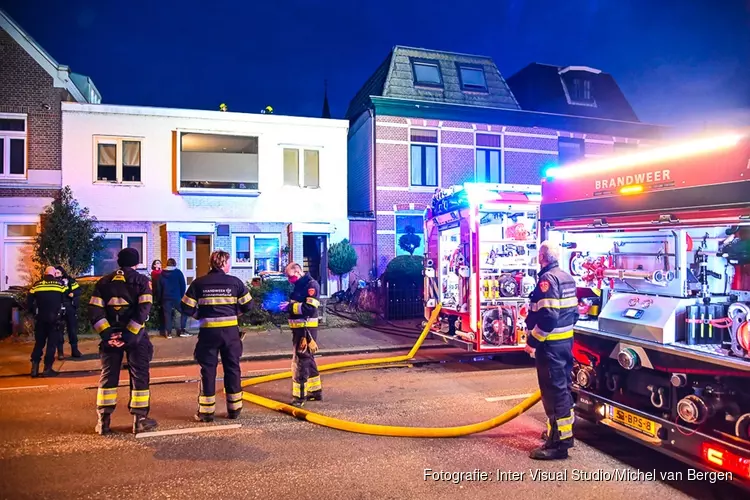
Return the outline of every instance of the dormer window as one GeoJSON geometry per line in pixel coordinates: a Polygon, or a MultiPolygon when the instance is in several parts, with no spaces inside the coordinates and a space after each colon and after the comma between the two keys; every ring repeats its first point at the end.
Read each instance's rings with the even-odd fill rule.
{"type": "Polygon", "coordinates": [[[487,85],[483,67],[479,65],[461,63],[457,63],[458,74],[462,91],[477,92],[487,92],[487,85]]]}
{"type": "Polygon", "coordinates": [[[412,60],[412,64],[415,86],[443,88],[443,80],[438,61],[422,59],[418,59],[412,60]]]}
{"type": "Polygon", "coordinates": [[[569,66],[559,71],[561,81],[568,103],[573,105],[593,107],[597,107],[595,96],[593,89],[593,81],[596,75],[601,74],[601,71],[596,69],[582,66],[569,66]]]}

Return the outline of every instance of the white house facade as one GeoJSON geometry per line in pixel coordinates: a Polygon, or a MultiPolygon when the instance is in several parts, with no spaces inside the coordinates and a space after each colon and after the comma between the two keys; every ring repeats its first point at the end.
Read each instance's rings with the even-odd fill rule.
{"type": "Polygon", "coordinates": [[[348,236],[347,203],[347,121],[261,114],[70,103],[62,103],[62,184],[70,186],[81,205],[89,208],[106,232],[106,250],[93,271],[97,276],[114,268],[117,251],[128,246],[140,251],[143,266],[148,267],[154,259],[174,258],[189,282],[208,271],[208,255],[215,249],[224,249],[232,255],[232,274],[247,280],[264,271],[280,271],[287,260],[297,261],[319,280],[325,294],[336,281],[327,271],[327,247],[348,236]]]}

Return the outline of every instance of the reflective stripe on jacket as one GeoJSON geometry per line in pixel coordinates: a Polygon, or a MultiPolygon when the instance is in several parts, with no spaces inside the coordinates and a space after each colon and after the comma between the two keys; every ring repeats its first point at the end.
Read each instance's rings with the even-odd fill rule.
{"type": "Polygon", "coordinates": [[[554,263],[543,268],[540,272],[537,286],[530,295],[529,313],[526,322],[529,333],[527,343],[532,347],[536,347],[539,343],[567,339],[573,337],[573,328],[578,318],[578,300],[576,294],[576,283],[572,276],[561,269],[558,264],[554,263]]]}

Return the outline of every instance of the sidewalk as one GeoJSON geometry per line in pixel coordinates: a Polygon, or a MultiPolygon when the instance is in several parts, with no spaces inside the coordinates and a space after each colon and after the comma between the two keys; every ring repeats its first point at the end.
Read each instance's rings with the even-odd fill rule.
{"type": "MultiPolygon", "coordinates": [[[[413,346],[419,332],[413,328],[403,330],[405,337],[383,333],[359,326],[346,326],[337,328],[324,328],[319,331],[318,342],[320,348],[319,355],[353,354],[367,352],[407,350],[413,346]]],[[[243,360],[247,361],[291,358],[291,330],[268,329],[247,331],[243,344],[243,360]]],[[[197,337],[165,339],[152,330],[150,337],[154,347],[154,356],[151,366],[165,366],[185,364],[194,364],[193,353],[197,337]]],[[[30,368],[30,355],[33,345],[32,339],[22,341],[11,339],[0,342],[0,377],[28,375],[30,368]]],[[[98,339],[90,339],[79,342],[79,348],[83,354],[83,358],[70,358],[70,345],[65,345],[65,360],[55,362],[54,369],[64,373],[75,373],[95,371],[100,369],[98,354],[98,339]]],[[[427,339],[423,347],[445,347],[443,342],[427,339]]]]}

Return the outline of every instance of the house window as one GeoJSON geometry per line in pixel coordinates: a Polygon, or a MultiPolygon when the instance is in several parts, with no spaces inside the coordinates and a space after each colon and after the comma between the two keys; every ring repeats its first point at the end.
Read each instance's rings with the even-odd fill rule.
{"type": "Polygon", "coordinates": [[[487,85],[483,67],[480,65],[476,65],[457,63],[459,78],[462,90],[466,91],[483,92],[487,92],[487,85]]]}
{"type": "Polygon", "coordinates": [[[320,188],[320,174],[319,167],[320,153],[318,150],[306,149],[284,148],[284,186],[299,186],[307,188],[320,188]],[[300,157],[303,157],[303,164],[300,166],[300,157]]]}
{"type": "Polygon", "coordinates": [[[110,273],[118,269],[117,258],[118,253],[124,248],[132,248],[138,251],[140,259],[140,265],[144,265],[146,258],[144,254],[144,249],[146,249],[146,235],[143,233],[108,233],[104,235],[103,245],[103,249],[95,255],[94,259],[93,272],[94,276],[102,276],[110,273]]]}
{"type": "Polygon", "coordinates": [[[438,183],[438,150],[437,146],[438,138],[438,131],[430,129],[411,129],[410,132],[411,145],[410,150],[410,186],[433,187],[437,187],[438,183]]]}
{"type": "Polygon", "coordinates": [[[588,102],[593,101],[592,97],[591,88],[591,80],[587,79],[575,78],[573,80],[573,86],[571,98],[575,101],[584,102],[588,102]]]}
{"type": "Polygon", "coordinates": [[[422,213],[412,212],[400,212],[395,215],[395,235],[396,255],[424,255],[424,217],[422,213]]]}
{"type": "Polygon", "coordinates": [[[21,178],[25,177],[26,171],[26,115],[0,114],[0,178],[21,178]]]}
{"type": "Polygon", "coordinates": [[[37,224],[7,224],[6,229],[6,238],[32,238],[37,236],[37,224]]]}
{"type": "Polygon", "coordinates": [[[638,147],[638,144],[632,143],[625,143],[615,142],[613,145],[614,154],[617,155],[631,154],[637,151],[638,147]]]}
{"type": "Polygon", "coordinates": [[[442,88],[443,84],[442,75],[438,61],[421,59],[419,60],[412,60],[413,73],[415,85],[420,86],[435,87],[442,88]]]}
{"type": "Polygon", "coordinates": [[[476,133],[476,145],[477,147],[475,155],[476,182],[498,183],[502,183],[501,143],[501,136],[496,134],[488,134],[476,133]]]}
{"type": "Polygon", "coordinates": [[[254,276],[263,271],[273,271],[278,272],[280,269],[280,236],[275,234],[233,234],[233,265],[239,267],[252,268],[254,276]]]}
{"type": "Polygon", "coordinates": [[[142,142],[138,139],[103,137],[95,137],[96,149],[96,183],[140,183],[142,158],[141,152],[142,142]]]}
{"type": "Polygon", "coordinates": [[[209,189],[250,190],[254,191],[259,189],[259,169],[258,136],[236,136],[232,135],[183,132],[180,136],[180,164],[179,169],[181,189],[209,189]]]}
{"type": "Polygon", "coordinates": [[[583,139],[579,139],[560,137],[558,139],[558,164],[562,165],[579,161],[584,159],[585,155],[585,143],[583,139]]]}

